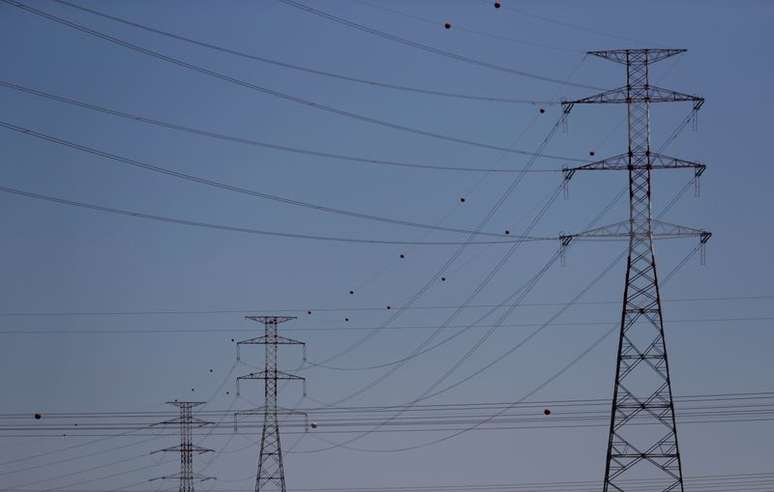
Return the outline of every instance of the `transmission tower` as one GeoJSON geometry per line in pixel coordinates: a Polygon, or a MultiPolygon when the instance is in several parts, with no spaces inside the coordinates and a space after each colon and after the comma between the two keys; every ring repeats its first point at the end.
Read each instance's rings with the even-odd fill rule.
{"type": "Polygon", "coordinates": [[[305,348],[304,342],[297,341],[278,335],[278,325],[296,317],[272,316],[247,316],[246,319],[263,323],[265,335],[237,342],[237,359],[240,359],[240,346],[248,344],[264,345],[265,349],[264,370],[237,377],[237,394],[239,394],[239,384],[241,380],[264,380],[264,406],[260,409],[241,413],[263,413],[264,419],[261,436],[260,454],[258,459],[255,492],[271,491],[286,492],[286,486],[280,436],[279,413],[286,412],[278,407],[278,381],[282,380],[293,381],[300,381],[305,384],[305,378],[277,370],[278,345],[300,345],[305,348]]]}
{"type": "Polygon", "coordinates": [[[626,66],[626,86],[574,101],[563,101],[565,116],[576,104],[626,104],[628,115],[628,152],[620,155],[578,167],[565,169],[565,180],[569,180],[575,172],[595,170],[626,170],[629,177],[629,220],[563,238],[563,244],[576,237],[604,239],[618,237],[628,238],[629,248],[617,358],[603,491],[624,491],[631,480],[647,478],[656,480],[652,490],[683,491],[683,478],[669,368],[663,325],[662,311],[653,242],[656,237],[698,236],[701,250],[711,236],[710,232],[667,223],[653,218],[651,210],[651,170],[684,168],[693,169],[697,180],[705,168],[703,164],[672,158],[650,150],[650,103],[693,102],[693,116],[703,104],[703,98],[653,86],[649,80],[649,65],[686,51],[678,49],[622,49],[588,53],[626,66]]]}
{"type": "Polygon", "coordinates": [[[214,480],[214,477],[207,477],[193,472],[193,455],[207,453],[213,450],[194,445],[192,441],[192,430],[194,426],[201,427],[211,423],[194,417],[192,409],[197,406],[204,404],[204,402],[178,401],[166,402],[178,408],[180,417],[161,423],[165,425],[178,425],[180,432],[180,445],[155,451],[150,454],[162,452],[176,452],[180,454],[180,472],[174,475],[158,477],[150,481],[174,479],[179,480],[179,492],[194,492],[194,481],[201,481],[214,480]]]}

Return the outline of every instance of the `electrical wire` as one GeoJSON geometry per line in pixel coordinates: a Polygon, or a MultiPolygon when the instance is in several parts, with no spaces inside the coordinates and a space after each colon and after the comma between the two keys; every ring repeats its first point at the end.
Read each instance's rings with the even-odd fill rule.
{"type": "MultiPolygon", "coordinates": [[[[376,159],[360,156],[328,152],[292,146],[283,145],[225,134],[156,119],[134,113],[123,112],[115,109],[89,103],[84,101],[47,92],[7,81],[0,80],[0,86],[27,94],[125,119],[204,137],[223,141],[322,158],[373,165],[433,171],[476,173],[519,173],[522,169],[504,168],[485,168],[446,166],[439,164],[376,159]]],[[[535,173],[558,173],[561,169],[532,169],[524,172],[535,173]]]]}
{"type": "MultiPolygon", "coordinates": [[[[500,356],[472,374],[434,393],[429,393],[451,373],[447,372],[430,387],[429,391],[424,392],[417,401],[437,396],[458,386],[484,372],[497,363],[520,348],[538,333],[546,327],[583,295],[626,254],[625,250],[597,277],[561,310],[552,317],[542,326],[500,356]]],[[[349,446],[353,442],[369,435],[371,431],[364,431],[357,436],[340,443],[335,443],[322,439],[330,446],[307,451],[306,452],[315,453],[341,447],[349,450],[381,452],[383,450],[371,450],[349,446]]],[[[539,391],[546,385],[561,375],[573,365],[587,355],[615,329],[615,324],[613,327],[577,358],[536,388],[535,391],[539,391]]],[[[669,281],[673,275],[687,263],[688,259],[694,255],[701,249],[702,245],[698,245],[668,274],[662,282],[663,284],[669,281]]],[[[443,438],[424,444],[392,451],[405,451],[438,443],[454,437],[460,434],[454,433],[443,438]]],[[[662,210],[659,216],[665,215],[669,208],[662,210]]],[[[393,416],[393,418],[400,415],[404,409],[393,416]]],[[[382,426],[377,426],[370,430],[378,430],[382,426]]],[[[470,352],[463,357],[467,358],[470,352]]],[[[451,371],[458,366],[454,365],[451,371]]],[[[465,432],[461,429],[460,433],[465,432]]],[[[675,201],[670,206],[674,205],[675,201]]]]}
{"type": "MultiPolygon", "coordinates": [[[[349,367],[333,366],[324,362],[307,361],[310,366],[343,371],[354,371],[371,370],[389,367],[397,369],[407,362],[438,348],[455,339],[495,312],[500,306],[490,310],[474,322],[465,326],[462,330],[434,345],[430,345],[435,338],[461,313],[466,305],[471,303],[502,269],[509,260],[516,252],[520,243],[514,243],[498,262],[478,284],[473,291],[460,306],[451,313],[440,326],[415,349],[407,356],[387,362],[365,366],[349,367]]],[[[527,295],[558,258],[557,254],[553,255],[538,272],[513,294],[506,302],[512,302],[514,297],[518,295],[520,301],[527,295]]],[[[542,218],[561,192],[561,187],[558,187],[550,196],[540,211],[533,219],[525,231],[528,235],[542,218]]],[[[367,386],[363,386],[363,392],[389,377],[394,371],[386,373],[367,386]]],[[[358,395],[362,393],[348,395],[347,400],[358,395]]],[[[340,404],[343,400],[337,400],[336,404],[340,404]]]]}
{"type": "MultiPolygon", "coordinates": [[[[675,403],[682,408],[705,408],[704,404],[713,404],[712,409],[746,407],[752,405],[774,407],[774,390],[762,390],[758,391],[695,393],[674,396],[675,403]],[[731,406],[724,405],[731,401],[731,406]]],[[[111,419],[150,419],[154,425],[147,425],[142,428],[158,428],[158,422],[174,419],[180,414],[173,410],[119,410],[66,411],[54,411],[41,414],[41,419],[48,420],[94,419],[98,418],[111,419]]],[[[300,407],[294,404],[294,410],[320,416],[332,415],[334,419],[342,415],[362,416],[371,414],[390,413],[397,409],[404,408],[404,404],[386,404],[380,405],[346,406],[337,407],[321,406],[300,407]]],[[[408,411],[412,414],[427,414],[433,412],[442,412],[477,411],[499,409],[513,402],[511,401],[475,401],[416,404],[408,411]]],[[[520,403],[513,410],[526,410],[525,414],[534,416],[534,410],[553,409],[571,407],[609,407],[610,398],[598,397],[565,399],[531,400],[520,403]]],[[[197,411],[196,415],[202,418],[233,417],[233,403],[226,408],[197,411]]],[[[32,412],[0,412],[0,423],[7,421],[30,420],[32,412]]],[[[254,406],[256,405],[243,396],[239,397],[254,406]]],[[[136,422],[141,427],[144,422],[136,422]]],[[[282,413],[283,417],[291,414],[282,413]]]]}
{"type": "MultiPolygon", "coordinates": [[[[159,166],[151,163],[118,155],[56,137],[0,120],[0,127],[93,155],[148,171],[234,193],[241,194],[325,213],[345,216],[359,219],[423,229],[472,235],[503,238],[512,237],[503,233],[491,233],[480,231],[473,231],[466,229],[441,226],[385,217],[311,203],[233,185],[159,166]]],[[[530,241],[539,240],[556,241],[556,237],[513,237],[514,241],[525,239],[530,241]]]]}
{"type": "MultiPolygon", "coordinates": [[[[5,476],[39,469],[86,458],[105,454],[105,450],[101,449],[89,453],[65,458],[49,462],[44,465],[37,465],[14,469],[0,472],[0,476],[5,476]]],[[[146,443],[156,439],[155,437],[149,437],[151,438],[144,439],[128,444],[117,446],[112,446],[109,450],[115,451],[146,443]]],[[[4,417],[0,417],[1,421],[4,417]]]]}
{"type": "MultiPolygon", "coordinates": [[[[461,358],[416,399],[407,404],[407,408],[424,399],[444,381],[478,350],[493,333],[510,313],[512,309],[499,319],[497,324],[493,327],[461,358]]],[[[467,299],[467,303],[472,302],[481,290],[500,270],[518,246],[518,242],[508,251],[467,299]]],[[[383,425],[379,425],[341,443],[328,443],[332,446],[304,452],[318,452],[340,447],[353,450],[362,448],[352,448],[350,444],[371,434],[373,430],[379,430],[383,425]]],[[[402,361],[390,369],[368,386],[364,386],[342,399],[337,400],[334,405],[338,404],[362,393],[385,379],[403,366],[406,362],[402,361]]],[[[559,186],[527,228],[527,234],[536,225],[562,190],[562,186],[559,186]]],[[[545,266],[539,273],[534,282],[528,285],[521,294],[523,298],[536,284],[539,279],[550,267],[559,256],[558,252],[545,266]]],[[[436,329],[431,335],[423,341],[411,355],[421,352],[441,331],[436,329]]],[[[451,321],[461,311],[455,310],[451,317],[447,318],[445,324],[451,321]]],[[[402,410],[392,416],[387,422],[399,416],[406,410],[402,410]]],[[[503,302],[512,302],[514,293],[503,302]]],[[[524,344],[516,346],[516,350],[524,344]]],[[[554,126],[552,132],[558,127],[554,126]]]]}
{"type": "MultiPolygon", "coordinates": [[[[513,406],[511,402],[447,404],[416,406],[396,420],[384,420],[383,414],[393,412],[403,406],[367,407],[311,408],[307,410],[315,419],[317,426],[314,432],[360,432],[360,428],[381,424],[392,427],[395,432],[444,431],[450,426],[458,426],[473,423],[487,416],[486,412],[505,411],[490,423],[497,428],[514,424],[544,428],[567,428],[571,424],[583,427],[587,424],[603,425],[609,421],[610,399],[587,400],[532,401],[513,406]]],[[[760,422],[774,419],[774,394],[769,392],[748,396],[675,398],[682,422],[693,423],[760,422]]],[[[118,417],[118,411],[110,415],[94,414],[68,418],[47,417],[55,422],[32,426],[25,424],[3,424],[3,432],[50,432],[80,426],[79,432],[90,432],[121,428],[152,428],[145,423],[151,416],[118,417]],[[72,425],[73,420],[82,421],[72,425]]],[[[236,431],[231,424],[221,422],[234,414],[231,410],[210,411],[221,416],[221,421],[207,428],[210,430],[231,430],[233,435],[243,435],[245,431],[253,431],[262,427],[262,414],[257,414],[255,419],[241,421],[236,431]]],[[[281,423],[284,429],[302,429],[306,434],[307,424],[304,418],[286,419],[281,423]]],[[[175,429],[160,429],[156,427],[151,436],[174,435],[175,429]]],[[[640,425],[652,425],[651,416],[643,415],[632,421],[640,425]]]]}
{"type": "Polygon", "coordinates": [[[587,89],[602,90],[597,87],[545,76],[492,63],[437,48],[363,25],[310,6],[304,3],[293,0],[277,0],[288,6],[356,30],[379,37],[383,39],[458,61],[510,74],[561,85],[587,89]]]}
{"type": "MultiPolygon", "coordinates": [[[[135,316],[158,315],[203,315],[245,313],[304,313],[310,310],[314,312],[358,312],[385,311],[384,306],[340,307],[328,306],[330,307],[292,308],[281,308],[275,309],[247,307],[239,308],[204,310],[172,310],[104,311],[78,311],[44,312],[21,311],[11,312],[0,312],[0,317],[97,316],[135,316]]],[[[774,299],[774,295],[757,295],[753,296],[720,296],[663,298],[661,303],[688,303],[736,301],[766,301],[774,299]]],[[[421,305],[408,308],[406,310],[448,310],[458,308],[462,305],[421,305]]],[[[523,302],[517,307],[549,307],[564,306],[564,302],[523,302]]],[[[575,305],[601,305],[620,304],[621,300],[598,300],[594,301],[579,301],[575,305]]],[[[508,307],[513,304],[470,304],[461,308],[466,309],[485,309],[499,306],[508,307]]],[[[308,331],[308,329],[287,327],[288,331],[308,331]]],[[[759,318],[734,318],[733,321],[744,320],[755,320],[759,318]]],[[[675,319],[669,321],[705,321],[697,320],[675,319]]],[[[314,328],[325,331],[331,328],[314,328]]],[[[418,329],[422,327],[411,327],[411,329],[418,329]]]]}
{"type": "Polygon", "coordinates": [[[176,218],[98,205],[46,195],[0,185],[0,192],[48,202],[113,214],[161,222],[230,232],[295,239],[301,239],[355,244],[433,246],[486,245],[509,244],[513,242],[512,240],[492,241],[409,241],[370,239],[283,232],[241,227],[176,218]]]}
{"type": "MultiPolygon", "coordinates": [[[[462,32],[469,33],[499,41],[504,41],[516,44],[549,50],[576,54],[584,52],[576,49],[554,46],[523,39],[519,39],[508,36],[472,29],[460,24],[454,21],[454,30],[462,32]]],[[[403,17],[413,19],[431,25],[437,26],[441,24],[438,20],[409,13],[364,0],[352,0],[353,2],[403,17]]]]}
{"type": "MultiPolygon", "coordinates": [[[[427,399],[429,394],[446,379],[470,357],[502,324],[518,304],[513,302],[517,295],[520,303],[531,290],[542,276],[560,256],[559,251],[549,260],[533,279],[510,295],[506,299],[475,321],[456,333],[429,348],[433,349],[448,342],[467,331],[501,308],[503,304],[512,304],[491,328],[476,343],[471,349],[437,380],[419,397],[407,405],[427,399]]],[[[456,309],[446,321],[427,338],[408,356],[377,367],[393,366],[391,369],[371,383],[348,395],[345,400],[337,400],[335,405],[347,400],[378,384],[400,368],[409,360],[430,351],[427,347],[440,332],[440,328],[451,322],[462,310],[456,309]]],[[[535,331],[507,355],[520,348],[540,332],[590,289],[618,261],[616,260],[607,269],[574,299],[563,307],[557,314],[535,331]]],[[[471,302],[481,290],[497,273],[518,247],[518,242],[504,255],[500,261],[489,273],[463,305],[471,302]]],[[[550,207],[559,195],[562,189],[561,184],[550,196],[543,207],[534,218],[526,230],[528,234],[550,207]]],[[[452,389],[470,379],[470,377],[432,394],[436,396],[452,389]]],[[[358,437],[346,442],[348,444],[369,434],[363,433],[358,437]]],[[[597,215],[591,224],[600,219],[601,215],[597,215]]],[[[609,210],[612,206],[611,202],[603,211],[609,210]]],[[[481,370],[472,376],[480,374],[481,370]]],[[[613,203],[619,198],[617,196],[613,203]]]]}
{"type": "MultiPolygon", "coordinates": [[[[518,404],[526,401],[560,377],[576,364],[582,360],[614,332],[617,326],[614,325],[575,357],[531,390],[512,403],[495,413],[471,425],[453,431],[442,437],[414,445],[388,449],[378,449],[355,447],[348,445],[363,436],[364,432],[342,443],[336,443],[318,436],[316,438],[326,443],[327,447],[295,452],[297,453],[308,454],[317,453],[337,448],[343,448],[352,451],[375,453],[390,453],[410,451],[438,444],[455,438],[461,435],[480,428],[487,424],[518,404]]],[[[668,282],[677,271],[686,263],[681,261],[662,281],[662,285],[668,282]]],[[[700,249],[697,245],[687,256],[692,256],[700,249]]],[[[371,428],[368,432],[380,429],[371,428]]]]}
{"type": "Polygon", "coordinates": [[[558,105],[559,101],[517,98],[480,96],[434,90],[387,83],[383,81],[370,80],[312,68],[298,65],[233,49],[155,28],[136,22],[64,0],[53,0],[60,4],[107,19],[169,38],[254,61],[312,74],[365,85],[413,93],[459,99],[476,101],[519,104],[527,104],[558,105]]]}
{"type": "MultiPolygon", "coordinates": [[[[82,329],[68,330],[46,329],[35,330],[23,329],[10,329],[0,330],[1,335],[15,335],[56,334],[65,335],[88,334],[220,334],[243,332],[254,332],[254,329],[232,329],[224,330],[202,329],[162,329],[82,329]]],[[[384,328],[385,330],[400,331],[410,331],[444,329],[442,330],[502,327],[507,328],[524,328],[542,326],[540,322],[486,324],[430,325],[396,326],[384,328]]],[[[688,318],[668,318],[665,322],[671,325],[709,323],[728,323],[774,321],[774,316],[728,316],[722,317],[688,318]]],[[[378,327],[356,327],[298,328],[291,330],[301,332],[330,332],[371,331],[378,327]]],[[[610,320],[595,320],[591,321],[555,322],[551,326],[594,326],[610,323],[610,320]]],[[[459,337],[462,333],[455,333],[448,338],[424,348],[420,355],[428,352],[439,346],[459,337]]],[[[364,369],[330,366],[319,364],[312,364],[316,367],[342,371],[356,371],[364,369]]],[[[382,368],[415,358],[408,356],[377,366],[382,368]]]]}
{"type": "MultiPolygon", "coordinates": [[[[549,17],[531,13],[521,8],[506,5],[502,5],[500,10],[516,15],[533,18],[543,22],[561,26],[576,30],[614,39],[637,43],[637,45],[659,45],[651,41],[647,41],[621,35],[609,33],[586,26],[557,19],[556,17],[549,17]]],[[[484,2],[490,3],[488,0],[480,0],[479,3],[484,2]]]]}
{"type": "MultiPolygon", "coordinates": [[[[16,487],[23,488],[29,487],[29,486],[70,477],[113,466],[126,463],[147,457],[149,453],[145,452],[144,453],[102,464],[79,470],[68,472],[64,474],[48,478],[41,478],[19,485],[15,485],[16,487]]],[[[154,435],[148,440],[155,440],[164,436],[162,435],[154,435]]],[[[89,480],[70,485],[78,485],[90,482],[95,480],[89,480]]],[[[61,489],[65,487],[57,487],[55,488],[46,489],[52,491],[61,489]]],[[[145,469],[145,467],[136,469],[136,470],[145,469]]],[[[145,425],[141,427],[147,428],[149,426],[145,425]]],[[[110,477],[104,477],[107,478],[112,478],[112,474],[110,477]]]]}
{"type": "MultiPolygon", "coordinates": [[[[49,13],[12,0],[0,0],[5,3],[25,11],[114,44],[128,49],[204,75],[245,88],[291,102],[307,107],[387,128],[444,141],[486,149],[528,156],[533,156],[532,152],[488,144],[467,139],[451,136],[394,123],[315,102],[310,100],[271,89],[166,55],[154,50],[148,49],[87,27],[49,13]]],[[[542,157],[564,161],[586,162],[582,159],[551,155],[540,155],[542,157]]]]}
{"type": "MultiPolygon", "coordinates": [[[[436,283],[457,260],[468,247],[462,243],[427,282],[396,310],[394,314],[382,325],[346,347],[342,350],[318,362],[320,364],[328,364],[341,357],[350,353],[366,343],[380,332],[382,328],[389,326],[405,312],[405,308],[412,306],[436,283]]],[[[500,196],[497,201],[490,209],[486,216],[480,221],[475,230],[482,230],[490,221],[523,180],[525,173],[519,173],[500,196]]],[[[552,139],[564,120],[562,115],[552,127],[546,136],[538,146],[538,153],[528,160],[525,168],[530,169],[537,160],[537,154],[542,152],[552,139]]],[[[348,399],[356,393],[360,394],[374,385],[367,385],[344,398],[348,399]]],[[[425,344],[431,342],[434,334],[419,346],[420,351],[425,344]]],[[[400,365],[392,368],[385,378],[401,367],[400,365]]],[[[469,236],[467,240],[471,240],[473,236],[469,236]]]]}
{"type": "MultiPolygon", "coordinates": [[[[468,482],[363,486],[344,485],[333,487],[313,487],[293,488],[300,492],[443,492],[447,491],[460,492],[533,492],[537,491],[548,492],[566,492],[570,490],[577,492],[590,492],[599,490],[602,484],[596,480],[563,481],[474,483],[468,482]]],[[[733,473],[685,476],[685,480],[691,490],[703,491],[732,490],[742,492],[759,491],[761,486],[774,486],[774,473],[768,472],[756,473],[733,473]]],[[[653,490],[662,482],[658,479],[643,478],[624,481],[628,491],[639,492],[653,490]]],[[[254,489],[228,488],[218,488],[211,492],[254,492],[254,489]]],[[[218,480],[225,483],[254,480],[254,474],[239,480],[218,480]]],[[[39,490],[6,489],[10,492],[44,492],[39,490]]],[[[72,489],[67,492],[105,492],[94,490],[72,489]]],[[[138,490],[126,492],[147,492],[147,490],[138,490]]]]}

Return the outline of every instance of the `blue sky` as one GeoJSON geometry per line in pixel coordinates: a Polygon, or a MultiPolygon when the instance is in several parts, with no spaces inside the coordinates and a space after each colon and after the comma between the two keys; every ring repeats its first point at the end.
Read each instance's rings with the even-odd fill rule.
{"type": "MultiPolygon", "coordinates": [[[[255,327],[241,317],[256,311],[295,309],[300,319],[282,326],[287,335],[307,341],[310,360],[322,361],[369,332],[331,329],[379,327],[433,276],[455,247],[352,244],[266,237],[149,221],[1,194],[3,249],[0,290],[2,412],[164,410],[163,402],[176,398],[209,399],[208,409],[245,408],[262,395],[257,385],[235,400],[232,378],[251,369],[234,363],[233,339],[251,336],[255,327]],[[74,313],[232,310],[228,313],[14,316],[9,313],[74,313]]],[[[501,10],[475,0],[380,1],[328,0],[314,6],[398,36],[491,63],[583,85],[610,88],[623,84],[623,67],[583,55],[586,50],[645,46],[687,48],[689,52],[653,67],[659,85],[706,97],[696,131],[686,130],[665,153],[708,163],[699,199],[686,194],[665,219],[713,231],[706,268],[694,257],[663,289],[665,299],[736,298],[701,302],[667,302],[663,305],[676,395],[771,391],[773,337],[768,320],[717,321],[723,319],[773,316],[770,298],[738,299],[774,295],[771,289],[769,123],[774,66],[770,63],[772,3],[759,1],[619,2],[505,2],[501,10]]],[[[373,159],[434,163],[456,167],[520,169],[528,158],[393,130],[283,100],[132,52],[5,4],[0,5],[2,80],[113,109],[239,137],[373,159]]],[[[474,229],[508,186],[512,175],[413,169],[348,162],[237,144],[151,126],[0,88],[3,122],[181,172],[310,203],[410,221],[474,229]]],[[[589,95],[592,89],[550,83],[448,59],[342,26],[276,2],[77,2],[146,25],[259,56],[369,80],[479,96],[551,100],[589,95]]],[[[3,186],[99,205],[190,220],[292,233],[408,241],[460,241],[465,235],[428,231],[316,212],[158,175],[2,128],[3,186]]],[[[593,428],[480,431],[409,452],[367,453],[339,449],[313,454],[287,453],[286,469],[289,488],[428,483],[528,482],[601,479],[608,431],[593,428]]],[[[155,35],[46,0],[28,4],[130,42],[264,87],[384,121],[497,146],[535,151],[560,116],[559,106],[469,101],[361,85],[263,64],[155,35]]],[[[528,393],[593,343],[619,316],[624,267],[620,262],[583,299],[611,303],[574,306],[517,353],[433,402],[511,401],[528,393]]],[[[448,381],[453,382],[487,364],[530,332],[524,323],[542,323],[573,297],[626,246],[622,243],[582,243],[568,251],[567,265],[549,270],[517,310],[448,381]]],[[[2,477],[8,487],[51,478],[24,488],[63,487],[115,472],[122,475],[85,484],[82,488],[120,487],[175,470],[175,463],[121,473],[154,462],[144,452],[174,444],[174,437],[114,450],[133,438],[116,439],[26,462],[34,465],[104,448],[106,453],[2,477]],[[137,461],[84,471],[126,457],[137,461]]],[[[771,465],[773,428],[770,422],[687,425],[679,428],[686,475],[762,472],[771,465]]],[[[581,158],[612,155],[626,148],[623,106],[576,107],[545,152],[581,158]]],[[[485,332],[478,328],[411,362],[349,402],[353,405],[402,404],[419,396],[485,332]]],[[[532,232],[547,236],[579,230],[627,183],[624,173],[575,175],[567,199],[557,199],[532,232]]],[[[610,397],[616,342],[613,336],[532,398],[540,400],[610,397]]],[[[471,246],[416,303],[425,306],[461,304],[505,253],[503,245],[471,246]]],[[[484,230],[522,232],[560,182],[559,173],[529,173],[484,230]]],[[[214,489],[253,488],[256,439],[211,436],[202,444],[223,450],[206,470],[220,478],[214,489]]],[[[554,242],[524,243],[473,303],[497,304],[539,270],[558,248],[554,242]]],[[[413,352],[430,330],[384,330],[334,364],[354,368],[393,361],[413,352]]],[[[384,370],[336,371],[313,367],[303,370],[312,399],[333,403],[380,377],[384,370]]],[[[3,438],[0,461],[62,448],[87,438],[3,438]]],[[[376,451],[421,444],[443,436],[435,432],[369,435],[356,444],[376,451]]],[[[667,171],[654,177],[654,210],[658,211],[692,177],[688,171],[667,171]]],[[[654,147],[667,137],[690,109],[687,105],[652,108],[654,147]]],[[[669,272],[696,244],[689,239],[656,244],[660,272],[669,272]]],[[[451,311],[417,310],[403,314],[393,326],[438,326],[451,311]]],[[[312,450],[326,446],[311,433],[293,451],[312,450]]],[[[291,369],[300,363],[299,353],[282,351],[281,366],[291,369]]],[[[602,223],[625,219],[625,204],[619,201],[602,223]]],[[[539,158],[534,169],[557,170],[563,163],[539,158]]],[[[288,387],[282,403],[296,405],[301,392],[288,387]]],[[[452,325],[473,321],[483,311],[467,310],[452,325]]],[[[156,482],[129,488],[156,490],[156,482]]]]}

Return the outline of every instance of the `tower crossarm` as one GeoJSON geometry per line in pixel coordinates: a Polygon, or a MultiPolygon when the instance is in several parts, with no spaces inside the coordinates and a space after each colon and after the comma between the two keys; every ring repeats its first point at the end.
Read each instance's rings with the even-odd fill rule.
{"type": "Polygon", "coordinates": [[[239,418],[243,416],[257,416],[255,415],[266,417],[267,414],[271,413],[278,416],[282,415],[285,416],[300,416],[304,418],[304,425],[305,429],[309,429],[309,414],[305,411],[301,410],[278,407],[275,409],[270,409],[265,407],[262,407],[240,410],[234,412],[234,432],[238,431],[239,418]]]}
{"type": "Polygon", "coordinates": [[[693,169],[696,177],[701,176],[706,169],[706,165],[702,163],[686,160],[664,155],[659,153],[652,152],[649,154],[650,159],[639,165],[634,162],[628,154],[621,154],[583,165],[574,167],[566,167],[562,169],[564,180],[569,181],[577,171],[623,170],[646,169],[652,170],[657,169],[693,169]]]}
{"type": "Polygon", "coordinates": [[[261,336],[244,340],[237,342],[238,345],[245,344],[258,344],[256,345],[271,343],[281,344],[296,345],[305,345],[305,342],[292,339],[282,336],[278,335],[271,339],[270,339],[265,336],[261,336]]]}
{"type": "Polygon", "coordinates": [[[623,49],[603,50],[587,51],[588,55],[596,56],[602,58],[618,63],[626,65],[639,60],[647,64],[652,64],[673,56],[686,52],[686,49],[664,48],[640,48],[636,49],[623,49]]]}
{"type": "MultiPolygon", "coordinates": [[[[249,373],[236,378],[236,385],[237,395],[240,395],[240,383],[244,380],[263,380],[275,385],[277,381],[285,380],[288,381],[300,381],[303,386],[303,393],[306,397],[306,378],[274,369],[276,370],[262,370],[249,373]]],[[[271,411],[276,414],[275,410],[271,411]]]]}
{"type": "Polygon", "coordinates": [[[680,92],[651,85],[645,86],[625,86],[601,92],[597,94],[574,100],[563,100],[561,103],[566,114],[575,104],[618,104],[641,103],[686,102],[692,102],[696,105],[703,106],[704,98],[694,95],[680,92]]]}
{"type": "Polygon", "coordinates": [[[151,482],[159,480],[175,480],[183,478],[190,480],[198,481],[202,482],[210,480],[216,480],[216,477],[209,476],[205,476],[198,473],[184,475],[180,473],[176,473],[176,474],[157,477],[149,479],[148,481],[151,482]]]}
{"type": "Polygon", "coordinates": [[[215,451],[212,449],[206,448],[196,445],[191,444],[186,446],[178,445],[166,448],[153,451],[149,454],[156,454],[162,452],[173,452],[190,451],[191,453],[200,454],[208,453],[215,451]]]}
{"type": "Polygon", "coordinates": [[[150,425],[152,426],[174,425],[178,426],[186,422],[192,427],[201,427],[214,424],[212,422],[193,416],[191,416],[186,419],[182,418],[177,418],[155,423],[150,425]]]}
{"type": "Polygon", "coordinates": [[[632,229],[632,224],[630,220],[622,221],[608,225],[573,234],[566,234],[559,236],[562,245],[566,246],[573,240],[629,240],[632,234],[639,235],[649,235],[654,239],[675,239],[680,238],[695,237],[699,239],[701,244],[705,244],[710,238],[712,234],[708,231],[670,223],[652,218],[649,222],[650,226],[648,230],[638,231],[632,229]]]}
{"type": "Polygon", "coordinates": [[[274,371],[270,371],[260,370],[261,371],[252,372],[242,376],[237,377],[237,380],[244,380],[248,379],[255,380],[273,379],[282,380],[297,380],[304,381],[306,378],[299,376],[295,375],[278,370],[274,371]]]}
{"type": "MultiPolygon", "coordinates": [[[[260,407],[240,410],[235,411],[233,415],[240,415],[238,416],[247,415],[245,416],[254,415],[263,415],[269,411],[264,405],[260,407]]],[[[308,415],[308,412],[301,410],[282,407],[277,407],[276,411],[273,412],[279,415],[308,415]]]]}
{"type": "MultiPolygon", "coordinates": [[[[302,350],[302,359],[306,362],[306,343],[304,342],[279,335],[275,330],[271,330],[269,334],[238,341],[236,344],[236,354],[237,360],[241,360],[241,345],[294,345],[301,346],[302,350]]],[[[267,322],[275,326],[279,323],[294,319],[293,317],[255,317],[247,316],[246,319],[258,321],[267,322]]]]}
{"type": "Polygon", "coordinates": [[[273,316],[253,315],[249,315],[244,317],[246,319],[262,323],[266,323],[279,324],[296,319],[296,316],[273,316]]]}

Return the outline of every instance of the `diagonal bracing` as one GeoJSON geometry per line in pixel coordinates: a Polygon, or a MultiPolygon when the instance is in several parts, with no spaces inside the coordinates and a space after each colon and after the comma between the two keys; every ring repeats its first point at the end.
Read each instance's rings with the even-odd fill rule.
{"type": "Polygon", "coordinates": [[[703,246],[711,236],[708,231],[672,224],[654,219],[651,214],[651,172],[655,169],[692,169],[697,177],[705,171],[704,164],[679,159],[652,152],[650,146],[650,103],[693,102],[694,112],[703,106],[704,98],[652,86],[649,81],[649,65],[685,51],[676,49],[626,49],[588,52],[593,55],[627,66],[627,78],[625,86],[581,99],[562,102],[566,114],[577,104],[626,104],[628,116],[628,149],[626,153],[573,168],[564,168],[565,182],[577,171],[626,170],[629,176],[629,220],[562,237],[563,248],[574,239],[600,240],[629,237],[629,250],[619,340],[603,492],[630,490],[631,480],[654,479],[652,490],[683,492],[684,486],[662,313],[661,302],[653,243],[656,238],[697,237],[703,246]]]}

